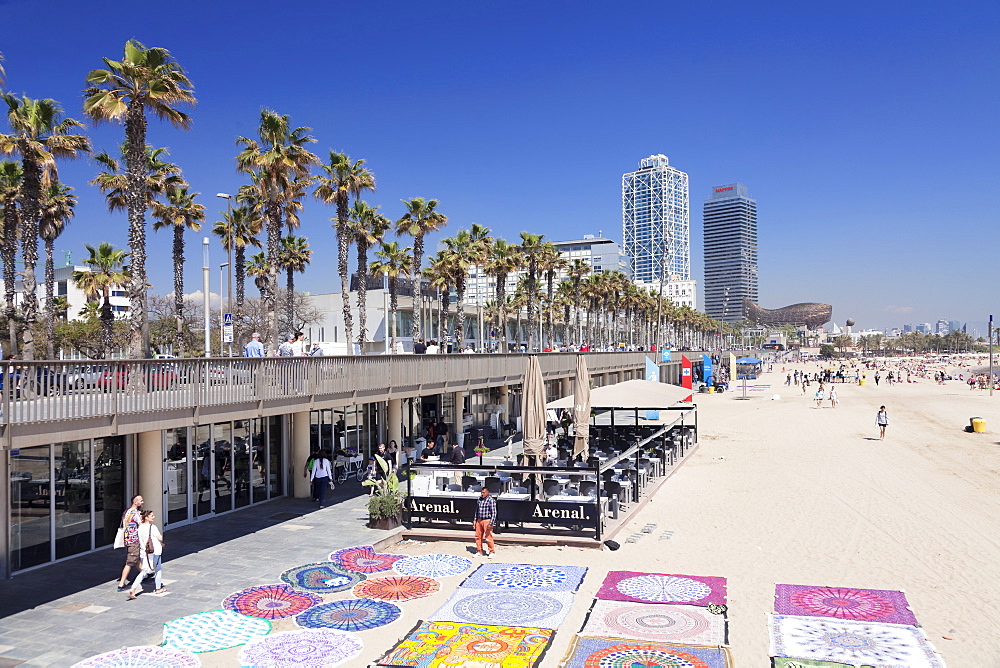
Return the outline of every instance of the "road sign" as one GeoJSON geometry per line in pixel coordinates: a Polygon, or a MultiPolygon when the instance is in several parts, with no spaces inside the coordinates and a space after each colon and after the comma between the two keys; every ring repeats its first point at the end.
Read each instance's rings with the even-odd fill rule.
{"type": "Polygon", "coordinates": [[[223,314],[223,343],[232,343],[234,339],[233,315],[229,313],[223,314]]]}

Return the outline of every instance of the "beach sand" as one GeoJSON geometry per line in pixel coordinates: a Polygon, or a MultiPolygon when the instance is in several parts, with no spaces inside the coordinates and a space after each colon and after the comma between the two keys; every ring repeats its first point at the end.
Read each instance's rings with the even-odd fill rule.
{"type": "MultiPolygon", "coordinates": [[[[870,380],[867,385],[837,384],[840,408],[815,408],[813,383],[805,396],[797,386],[785,387],[781,364],[757,381],[772,387],[741,402],[737,390],[718,395],[696,395],[701,433],[700,447],[619,536],[620,551],[498,546],[496,562],[583,565],[590,569],[571,610],[541,665],[556,666],[563,657],[607,571],[620,569],[728,578],[730,641],[736,666],[769,666],[767,613],[773,611],[775,583],[905,590],[913,612],[949,666],[1000,666],[1000,491],[1000,392],[993,398],[956,381],[940,386],[929,380],[877,387],[870,380]],[[880,404],[886,404],[890,419],[886,439],[880,442],[874,416],[880,404]],[[988,433],[974,434],[963,431],[972,415],[987,419],[988,433]],[[649,522],[657,529],[632,545],[623,540],[649,522]]],[[[359,658],[344,665],[363,666],[376,661],[418,622],[441,606],[465,576],[441,579],[441,592],[427,598],[401,603],[403,617],[390,625],[359,634],[366,646],[359,658]]],[[[398,545],[390,551],[408,554],[439,552],[467,555],[467,545],[442,542],[398,545]]],[[[236,649],[200,656],[205,665],[234,665],[236,649]]],[[[288,620],[275,624],[275,631],[295,628],[288,620]]],[[[816,363],[798,367],[816,371],[816,363]]]]}

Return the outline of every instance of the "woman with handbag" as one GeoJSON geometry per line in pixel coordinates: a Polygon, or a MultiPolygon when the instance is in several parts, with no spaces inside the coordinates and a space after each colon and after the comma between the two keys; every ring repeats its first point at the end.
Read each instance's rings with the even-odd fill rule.
{"type": "Polygon", "coordinates": [[[147,510],[141,512],[141,523],[138,528],[141,570],[130,588],[128,600],[136,600],[138,592],[142,591],[142,582],[148,575],[154,575],[155,594],[161,594],[166,592],[166,588],[162,584],[162,553],[163,543],[162,536],[154,523],[155,517],[153,511],[147,510]]]}

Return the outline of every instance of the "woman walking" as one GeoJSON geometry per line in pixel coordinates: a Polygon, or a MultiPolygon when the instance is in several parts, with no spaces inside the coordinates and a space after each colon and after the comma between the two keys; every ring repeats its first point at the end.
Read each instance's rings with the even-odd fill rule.
{"type": "Polygon", "coordinates": [[[880,430],[880,440],[884,439],[886,428],[888,424],[888,418],[885,405],[879,407],[876,418],[876,423],[880,430]]]}
{"type": "Polygon", "coordinates": [[[815,399],[817,408],[822,408],[822,403],[824,399],[824,391],[821,384],[819,388],[815,393],[815,399]]]}
{"type": "Polygon", "coordinates": [[[314,461],[310,474],[310,480],[313,486],[313,497],[319,501],[319,508],[324,506],[326,490],[329,488],[332,478],[332,468],[328,453],[325,449],[320,451],[317,457],[314,461]]]}
{"type": "Polygon", "coordinates": [[[162,555],[163,543],[162,536],[154,523],[155,517],[153,511],[144,509],[141,513],[141,523],[138,529],[141,571],[134,581],[129,592],[128,600],[136,600],[138,593],[142,591],[142,582],[148,575],[154,575],[154,593],[159,594],[165,593],[166,589],[162,584],[162,555]]]}
{"type": "Polygon", "coordinates": [[[831,385],[829,393],[829,399],[833,408],[836,408],[839,403],[839,399],[835,387],[831,385]]]}

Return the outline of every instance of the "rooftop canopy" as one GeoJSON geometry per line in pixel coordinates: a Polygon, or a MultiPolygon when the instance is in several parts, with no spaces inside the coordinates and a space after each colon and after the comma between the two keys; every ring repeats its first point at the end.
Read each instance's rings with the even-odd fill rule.
{"type": "Polygon", "coordinates": [[[737,359],[737,363],[742,364],[761,364],[762,360],[752,357],[745,357],[737,359]]]}
{"type": "MultiPolygon", "coordinates": [[[[637,409],[648,409],[667,408],[692,396],[692,390],[673,385],[658,382],[636,379],[592,389],[590,395],[590,404],[594,408],[637,409]]],[[[546,408],[556,409],[567,408],[572,409],[575,405],[574,395],[571,395],[546,404],[546,408]]]]}

